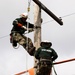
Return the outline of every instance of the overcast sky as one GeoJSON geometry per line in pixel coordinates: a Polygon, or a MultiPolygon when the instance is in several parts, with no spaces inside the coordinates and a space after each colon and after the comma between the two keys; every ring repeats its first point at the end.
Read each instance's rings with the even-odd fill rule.
{"type": "MultiPolygon", "coordinates": [[[[62,17],[63,25],[64,26],[61,26],[48,15],[42,10],[42,17],[43,21],[42,26],[42,34],[41,36],[42,40],[48,40],[52,42],[53,44],[52,48],[54,48],[58,54],[59,57],[58,58],[56,61],[67,60],[65,59],[75,58],[75,0],[39,0],[47,7],[58,17],[62,17]]],[[[19,17],[20,14],[24,12],[27,12],[28,0],[0,0],[0,75],[13,75],[19,72],[21,72],[33,67],[34,63],[34,61],[33,57],[28,55],[28,54],[21,46],[17,49],[14,49],[10,43],[9,36],[12,26],[12,23],[15,18],[19,17]]],[[[55,66],[56,71],[58,75],[75,75],[75,61],[70,62],[61,64],[55,66]]],[[[34,23],[34,4],[33,6],[34,2],[32,0],[31,2],[31,6],[29,16],[30,20],[28,20],[32,23],[34,23]]],[[[31,33],[26,36],[29,36],[32,40],[34,43],[34,32],[31,33]]],[[[55,75],[54,72],[53,75],[55,75]]]]}

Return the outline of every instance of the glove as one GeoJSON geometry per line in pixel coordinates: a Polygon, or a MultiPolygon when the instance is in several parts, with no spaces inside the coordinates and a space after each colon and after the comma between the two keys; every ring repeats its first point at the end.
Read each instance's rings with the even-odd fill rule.
{"type": "Polygon", "coordinates": [[[28,29],[24,26],[21,27],[24,28],[26,30],[28,29]]]}

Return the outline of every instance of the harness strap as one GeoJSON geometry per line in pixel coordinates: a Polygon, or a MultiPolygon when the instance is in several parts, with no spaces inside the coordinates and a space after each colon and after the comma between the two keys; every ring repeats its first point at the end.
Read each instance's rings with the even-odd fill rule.
{"type": "Polygon", "coordinates": [[[40,61],[48,61],[52,62],[51,59],[46,59],[40,58],[40,61]]]}

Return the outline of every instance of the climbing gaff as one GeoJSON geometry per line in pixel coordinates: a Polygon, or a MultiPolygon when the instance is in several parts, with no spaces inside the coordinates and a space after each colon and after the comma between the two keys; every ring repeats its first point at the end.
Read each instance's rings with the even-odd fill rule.
{"type": "Polygon", "coordinates": [[[42,9],[50,16],[57,22],[61,25],[63,25],[63,24],[62,20],[55,15],[44,5],[38,0],[32,0],[42,9]]]}

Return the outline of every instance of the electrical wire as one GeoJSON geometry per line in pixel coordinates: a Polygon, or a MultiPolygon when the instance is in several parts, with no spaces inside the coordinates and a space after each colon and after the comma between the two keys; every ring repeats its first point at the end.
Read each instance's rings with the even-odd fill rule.
{"type": "MultiPolygon", "coordinates": [[[[68,17],[74,15],[75,15],[75,13],[73,13],[60,17],[63,18],[68,17]]],[[[48,21],[41,24],[45,24],[53,21],[55,20],[50,20],[48,21]]]]}
{"type": "MultiPolygon", "coordinates": [[[[61,18],[68,17],[74,15],[75,15],[75,13],[73,13],[66,15],[61,17],[61,18]]],[[[7,35],[0,37],[0,39],[2,39],[9,36],[10,35],[7,35]]],[[[53,21],[55,20],[51,20],[43,23],[41,24],[45,24],[53,21]]]]}
{"type": "Polygon", "coordinates": [[[10,35],[7,35],[0,37],[0,39],[2,39],[9,36],[10,35]]]}

